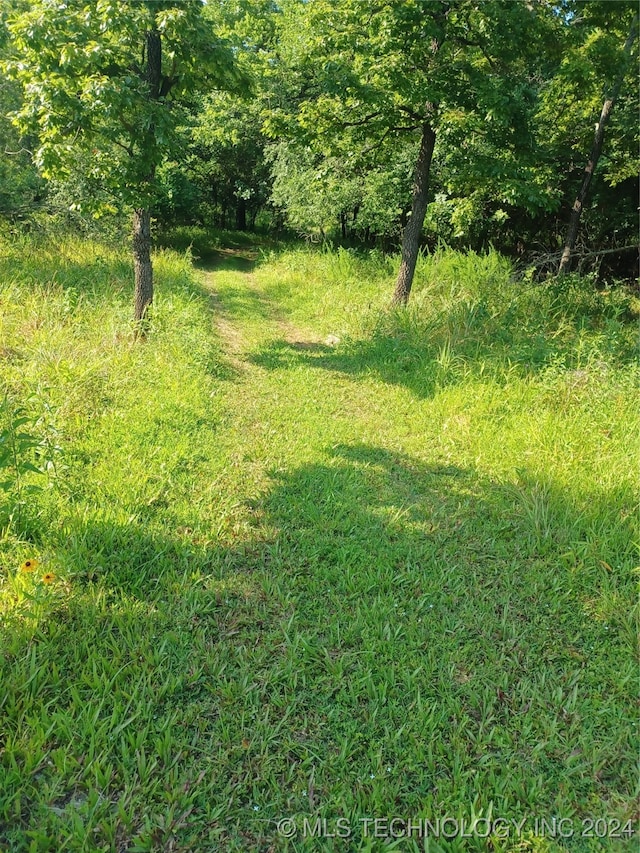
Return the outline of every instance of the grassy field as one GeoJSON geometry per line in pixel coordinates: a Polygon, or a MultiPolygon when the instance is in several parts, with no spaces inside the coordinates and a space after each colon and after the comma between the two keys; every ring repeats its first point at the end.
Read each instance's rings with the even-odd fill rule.
{"type": "MultiPolygon", "coordinates": [[[[409,310],[388,311],[395,262],[377,254],[245,246],[200,234],[192,256],[167,249],[156,253],[157,294],[151,336],[135,345],[130,334],[131,270],[125,250],[68,239],[0,243],[0,377],[3,390],[0,515],[0,851],[56,851],[494,851],[627,850],[638,818],[637,519],[637,301],[621,291],[598,292],[587,281],[540,285],[515,276],[502,258],[439,252],[421,259],[409,310]]],[[[182,233],[173,244],[185,248],[194,235],[182,233]]]]}

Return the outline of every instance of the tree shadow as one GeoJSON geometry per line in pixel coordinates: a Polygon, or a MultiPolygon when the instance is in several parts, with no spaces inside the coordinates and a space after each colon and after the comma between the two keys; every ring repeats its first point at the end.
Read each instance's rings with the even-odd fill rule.
{"type": "Polygon", "coordinates": [[[390,385],[402,385],[421,398],[432,397],[437,388],[459,381],[454,373],[439,364],[437,350],[425,347],[418,352],[406,346],[400,338],[376,336],[369,339],[340,342],[337,346],[321,343],[296,343],[282,338],[270,341],[248,355],[247,360],[256,365],[270,371],[308,367],[349,375],[354,378],[371,375],[390,385]]]}
{"type": "Polygon", "coordinates": [[[258,248],[275,249],[290,245],[296,245],[296,241],[280,239],[269,233],[254,231],[242,231],[194,226],[174,226],[169,229],[160,229],[156,235],[157,244],[181,252],[191,249],[196,256],[206,257],[208,253],[220,249],[227,249],[240,252],[245,251],[252,253],[258,248]]]}
{"type": "MultiPolygon", "coordinates": [[[[630,717],[632,681],[628,676],[633,647],[631,494],[588,495],[577,503],[552,483],[495,481],[470,468],[430,465],[406,454],[363,444],[328,447],[322,460],[270,474],[270,485],[262,496],[245,498],[235,510],[246,524],[244,537],[214,535],[196,515],[173,516],[167,532],[167,506],[148,505],[129,521],[91,520],[57,543],[57,559],[72,570],[71,590],[33,637],[14,629],[3,663],[21,663],[6,683],[9,693],[19,688],[25,649],[57,664],[38,672],[36,703],[46,708],[63,683],[72,685],[84,705],[70,704],[66,714],[79,719],[76,732],[57,726],[55,746],[42,733],[32,744],[40,774],[18,822],[44,819],[43,830],[55,831],[74,818],[63,805],[59,814],[38,810],[38,790],[48,789],[55,804],[94,784],[78,770],[77,756],[90,752],[92,732],[80,723],[100,705],[108,730],[125,731],[131,709],[117,698],[137,696],[136,738],[100,743],[118,769],[142,751],[172,775],[172,808],[193,810],[189,829],[164,822],[155,843],[206,836],[212,805],[226,808],[216,819],[221,849],[265,849],[276,840],[275,819],[286,813],[371,815],[376,808],[414,815],[420,809],[452,810],[496,802],[505,816],[554,811],[569,796],[578,814],[606,800],[631,801],[633,750],[619,723],[630,717]],[[169,734],[188,746],[176,761],[159,746],[169,734]],[[189,793],[200,771],[210,775],[215,787],[189,793]],[[67,761],[46,766],[46,756],[54,747],[67,761]],[[264,819],[257,823],[249,803],[258,803],[264,819]],[[72,650],[92,646],[90,659],[72,650]]],[[[121,794],[116,781],[104,786],[105,805],[91,806],[102,816],[121,794]]],[[[146,805],[150,812],[169,813],[162,787],[146,805]]],[[[89,800],[79,811],[91,823],[89,800]]],[[[0,822],[0,839],[11,837],[0,822]]]]}
{"type": "MultiPolygon", "coordinates": [[[[494,481],[469,468],[430,465],[400,452],[358,444],[328,448],[325,461],[270,475],[271,486],[262,498],[246,498],[239,510],[248,523],[250,533],[236,545],[212,541],[210,531],[193,517],[172,513],[167,534],[167,500],[142,506],[129,523],[98,521],[80,524],[57,545],[57,555],[81,587],[103,582],[125,595],[145,602],[162,599],[164,581],[179,582],[168,593],[180,597],[189,578],[254,584],[256,574],[287,586],[285,599],[298,584],[302,590],[315,573],[328,585],[323,596],[304,605],[320,613],[329,599],[336,600],[348,592],[373,599],[402,590],[408,582],[440,596],[445,580],[459,588],[454,602],[467,613],[465,624],[481,632],[483,620],[473,613],[474,597],[483,588],[489,597],[505,590],[522,616],[548,579],[550,590],[563,585],[569,595],[577,595],[581,583],[604,577],[600,570],[578,577],[572,573],[577,563],[606,564],[609,571],[633,560],[634,495],[629,487],[601,495],[584,496],[580,502],[568,498],[553,483],[527,478],[525,471],[512,484],[494,481]]],[[[529,613],[534,621],[542,615],[535,609],[529,613]]]]}
{"type": "Polygon", "coordinates": [[[505,384],[516,378],[527,378],[551,369],[583,384],[585,380],[606,386],[611,368],[637,364],[637,356],[633,327],[617,316],[570,314],[559,322],[560,332],[545,318],[536,317],[528,324],[506,312],[501,318],[488,318],[476,305],[431,322],[408,312],[387,312],[380,315],[373,330],[363,338],[347,338],[333,346],[318,343],[301,349],[283,338],[265,343],[248,356],[251,362],[268,370],[290,369],[305,366],[356,376],[371,375],[388,384],[406,387],[419,398],[429,398],[440,388],[476,380],[505,384]]]}
{"type": "Polygon", "coordinates": [[[157,242],[159,246],[173,249],[181,253],[188,251],[192,256],[196,267],[201,266],[208,270],[217,269],[242,272],[250,272],[263,262],[263,252],[276,251],[298,245],[298,241],[280,239],[265,233],[232,231],[217,229],[194,227],[177,227],[158,233],[157,242]]]}
{"type": "Polygon", "coordinates": [[[194,267],[209,272],[227,271],[232,272],[251,273],[260,262],[260,256],[258,250],[246,249],[220,248],[207,247],[199,250],[194,258],[194,267]]]}
{"type": "MultiPolygon", "coordinates": [[[[286,323],[286,312],[279,305],[258,289],[251,286],[245,277],[239,280],[228,278],[219,283],[214,279],[210,281],[211,287],[201,283],[197,284],[198,294],[206,298],[214,323],[221,321],[227,325],[232,334],[240,335],[236,325],[258,320],[267,323],[286,323]]],[[[233,272],[249,275],[259,263],[258,252],[253,252],[250,257],[245,254],[237,254],[232,250],[225,252],[212,249],[207,256],[195,261],[193,266],[206,274],[233,272]]]]}
{"type": "MultiPolygon", "coordinates": [[[[261,320],[265,322],[278,322],[284,319],[285,313],[261,292],[250,287],[244,281],[234,282],[225,281],[223,288],[223,296],[216,287],[210,288],[202,286],[200,292],[208,297],[216,315],[230,322],[239,323],[243,321],[261,320]]],[[[207,267],[207,272],[211,269],[207,267]]]]}

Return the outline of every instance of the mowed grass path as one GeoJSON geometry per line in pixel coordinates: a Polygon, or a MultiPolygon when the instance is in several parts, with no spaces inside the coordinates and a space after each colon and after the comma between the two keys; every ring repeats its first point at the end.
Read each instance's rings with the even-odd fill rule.
{"type": "Polygon", "coordinates": [[[547,313],[549,328],[525,329],[529,309],[503,318],[483,294],[448,293],[423,268],[411,314],[388,314],[389,272],[382,260],[301,252],[266,255],[239,247],[210,254],[192,277],[170,253],[160,258],[156,330],[144,345],[132,349],[118,338],[127,300],[110,304],[100,290],[75,305],[75,345],[64,315],[23,355],[9,387],[46,387],[68,441],[60,486],[3,546],[6,598],[0,842],[7,850],[307,851],[358,850],[627,850],[636,815],[637,697],[633,449],[638,429],[633,393],[637,373],[624,355],[625,328],[604,297],[576,297],[565,315],[547,313]],[[26,600],[12,566],[31,555],[59,576],[52,589],[26,600]],[[440,836],[408,838],[403,821],[449,817],[440,836]],[[454,830],[476,817],[505,821],[489,840],[482,822],[465,838],[454,830]],[[600,317],[591,330],[575,319],[578,309],[600,317]],[[365,819],[393,819],[395,838],[365,819]],[[77,390],[83,357],[86,389],[77,390]],[[550,826],[565,818],[555,840],[550,826]]]}

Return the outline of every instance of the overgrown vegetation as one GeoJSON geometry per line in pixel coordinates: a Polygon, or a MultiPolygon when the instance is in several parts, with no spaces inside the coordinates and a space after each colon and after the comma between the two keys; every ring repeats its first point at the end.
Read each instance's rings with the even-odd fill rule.
{"type": "MultiPolygon", "coordinates": [[[[419,850],[627,850],[636,811],[637,697],[637,473],[632,458],[638,432],[634,343],[638,301],[626,290],[597,291],[587,279],[522,281],[500,255],[439,251],[419,258],[413,304],[402,312],[387,309],[396,262],[375,252],[235,247],[184,230],[176,239],[203,260],[167,249],[156,254],[157,293],[153,329],[143,344],[132,344],[129,326],[129,261],[125,251],[85,239],[2,242],[0,252],[2,392],[35,442],[54,434],[59,469],[51,488],[22,492],[20,524],[8,506],[1,507],[0,846],[12,851],[419,850]],[[362,817],[444,818],[527,818],[519,836],[436,839],[363,837],[362,817]],[[352,837],[303,837],[304,817],[326,819],[328,833],[344,817],[352,837]],[[573,819],[574,837],[541,838],[534,819],[573,819]],[[584,819],[605,819],[608,838],[583,837],[584,819]],[[276,822],[291,815],[297,823],[295,838],[279,836],[276,822]]],[[[24,486],[41,482],[43,476],[25,467],[24,486]]],[[[29,438],[21,457],[38,464],[29,438]]]]}
{"type": "Polygon", "coordinates": [[[486,250],[491,244],[510,256],[556,272],[565,248],[567,267],[599,274],[602,282],[637,277],[638,92],[634,76],[637,67],[638,11],[632,0],[570,0],[519,2],[460,0],[394,0],[363,15],[360,0],[287,0],[281,3],[248,0],[203,4],[200,0],[120,2],[0,1],[0,143],[0,216],[25,225],[41,219],[43,211],[66,210],[85,231],[91,214],[138,214],[138,312],[150,300],[151,271],[146,264],[151,215],[170,228],[177,224],[244,229],[288,227],[314,241],[328,238],[364,247],[405,248],[398,298],[408,297],[413,262],[421,245],[433,248],[442,240],[461,249],[486,250]]]}

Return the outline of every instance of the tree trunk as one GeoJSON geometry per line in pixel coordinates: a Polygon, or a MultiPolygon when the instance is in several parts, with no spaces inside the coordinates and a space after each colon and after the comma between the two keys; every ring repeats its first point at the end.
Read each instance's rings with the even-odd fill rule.
{"type": "Polygon", "coordinates": [[[153,278],[151,256],[151,233],[150,229],[151,215],[148,209],[139,208],[134,211],[133,222],[133,248],[135,283],[134,310],[134,319],[138,325],[138,335],[143,333],[143,326],[148,317],[149,310],[153,299],[153,278]]]}
{"type": "Polygon", "coordinates": [[[247,230],[246,207],[246,202],[244,198],[241,197],[237,199],[236,214],[236,230],[245,231],[247,230]]]}
{"type": "MultiPolygon", "coordinates": [[[[558,271],[559,277],[570,271],[571,257],[576,243],[582,211],[592,178],[598,163],[602,150],[604,139],[604,132],[612,110],[621,88],[624,78],[623,72],[615,82],[605,99],[598,124],[596,126],[594,138],[581,185],[573,206],[566,236],[564,249],[562,254],[558,271]]],[[[638,34],[638,17],[636,14],[623,49],[626,58],[628,58],[635,40],[638,34]]]]}
{"type": "Polygon", "coordinates": [[[409,298],[419,251],[423,224],[427,206],[430,170],[435,144],[436,136],[435,131],[429,123],[424,123],[422,131],[422,137],[414,175],[413,188],[413,196],[411,214],[403,234],[401,262],[392,301],[393,305],[406,305],[409,298]]]}
{"type": "MultiPolygon", "coordinates": [[[[153,271],[151,257],[151,213],[147,203],[146,207],[135,208],[133,216],[133,249],[135,286],[134,293],[134,320],[136,324],[136,337],[144,337],[148,327],[150,309],[153,299],[153,271]]],[[[149,88],[149,99],[159,100],[162,82],[161,61],[161,37],[155,26],[146,33],[146,66],[143,77],[149,88]]],[[[151,166],[149,174],[145,179],[145,183],[151,183],[155,175],[155,167],[151,166]]],[[[152,139],[155,129],[152,124],[148,132],[152,139]]]]}
{"type": "Polygon", "coordinates": [[[149,96],[151,100],[158,100],[160,96],[162,81],[162,46],[160,33],[156,30],[154,21],[154,27],[146,33],[146,53],[147,59],[145,73],[145,79],[149,86],[149,96]]]}

